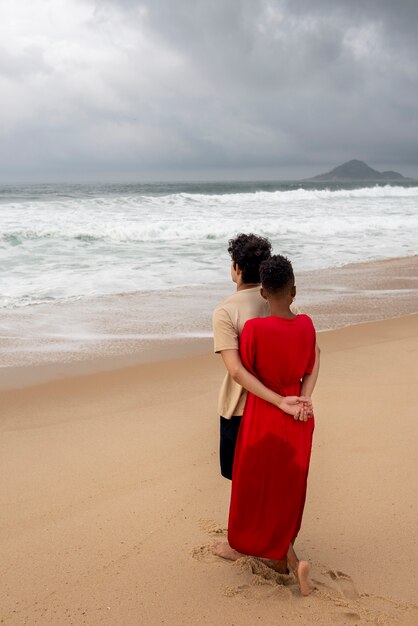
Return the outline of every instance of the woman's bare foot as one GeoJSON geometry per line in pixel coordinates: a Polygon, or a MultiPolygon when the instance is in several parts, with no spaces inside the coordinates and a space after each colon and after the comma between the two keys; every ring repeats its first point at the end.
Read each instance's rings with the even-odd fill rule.
{"type": "Polygon", "coordinates": [[[314,586],[310,580],[309,576],[310,572],[310,564],[306,561],[299,561],[295,551],[292,543],[291,543],[288,550],[287,555],[288,563],[292,570],[298,581],[301,593],[304,596],[308,596],[314,590],[314,586]]]}
{"type": "Polygon", "coordinates": [[[228,542],[218,542],[212,546],[212,553],[215,555],[228,560],[235,561],[245,556],[234,549],[230,546],[228,542]]]}
{"type": "Polygon", "coordinates": [[[306,561],[299,561],[297,568],[295,572],[299,585],[302,596],[308,596],[314,590],[314,586],[311,581],[309,577],[310,571],[310,564],[306,561]]]}

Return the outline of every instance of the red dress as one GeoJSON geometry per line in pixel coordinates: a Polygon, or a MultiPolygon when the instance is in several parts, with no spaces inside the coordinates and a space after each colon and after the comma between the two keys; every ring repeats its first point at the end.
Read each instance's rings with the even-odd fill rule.
{"type": "MultiPolygon", "coordinates": [[[[228,530],[228,539],[230,546],[244,554],[274,559],[284,559],[291,541],[299,531],[304,507],[314,424],[314,419],[310,418],[307,422],[295,421],[293,417],[249,392],[240,426],[234,460],[228,530]]],[[[301,378],[312,371],[315,361],[315,330],[311,319],[305,315],[299,315],[291,320],[274,316],[249,320],[245,325],[240,338],[240,351],[243,365],[269,388],[284,396],[300,394],[301,378]]]]}

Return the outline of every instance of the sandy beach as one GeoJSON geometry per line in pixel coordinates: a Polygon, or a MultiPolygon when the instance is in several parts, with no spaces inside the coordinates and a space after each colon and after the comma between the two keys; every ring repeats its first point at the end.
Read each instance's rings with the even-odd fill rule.
{"type": "Polygon", "coordinates": [[[302,599],[292,578],[281,579],[254,559],[247,557],[234,564],[211,556],[210,545],[225,535],[230,484],[219,476],[217,455],[218,423],[215,413],[217,391],[223,372],[219,357],[207,353],[61,380],[1,393],[1,500],[0,573],[1,581],[0,622],[6,624],[147,624],[274,624],[416,624],[418,620],[416,581],[418,577],[416,465],[416,364],[418,344],[418,315],[412,315],[321,333],[322,371],[315,396],[316,430],[303,529],[297,543],[299,553],[312,562],[316,592],[302,599]]]}
{"type": "Polygon", "coordinates": [[[418,91],[418,2],[179,1],[87,0],[12,2],[0,3],[1,142],[0,147],[0,626],[418,626],[418,127],[415,107],[418,91]],[[303,425],[261,399],[245,403],[237,380],[295,413],[292,394],[310,395],[299,415],[312,421],[303,425]],[[245,367],[259,375],[262,383],[288,397],[283,403],[249,380],[245,367]],[[238,433],[238,461],[231,458],[238,433]],[[270,319],[245,321],[271,312],[270,319]]]}

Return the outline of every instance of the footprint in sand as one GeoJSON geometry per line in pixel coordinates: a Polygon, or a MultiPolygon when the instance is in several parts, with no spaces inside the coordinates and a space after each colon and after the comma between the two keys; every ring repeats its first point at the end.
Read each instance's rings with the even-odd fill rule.
{"type": "Polygon", "coordinates": [[[359,613],[348,611],[349,612],[345,612],[342,614],[346,620],[350,622],[355,622],[357,625],[360,620],[361,620],[361,616],[359,613]]]}
{"type": "Polygon", "coordinates": [[[224,589],[223,594],[227,597],[233,597],[242,594],[247,595],[248,590],[250,589],[249,585],[239,585],[237,586],[229,586],[224,589]]]}
{"type": "Polygon", "coordinates": [[[292,597],[292,592],[290,588],[272,582],[257,576],[256,578],[254,575],[248,583],[234,586],[228,586],[224,588],[223,595],[227,597],[241,596],[249,600],[255,600],[260,601],[265,600],[268,598],[280,598],[281,601],[290,601],[292,597]]]}
{"type": "Polygon", "coordinates": [[[222,537],[227,535],[227,529],[219,525],[216,521],[209,519],[200,519],[198,523],[201,530],[211,535],[222,537]]]}
{"type": "Polygon", "coordinates": [[[192,558],[202,562],[219,562],[219,557],[215,556],[212,552],[212,545],[206,544],[207,545],[197,546],[191,550],[191,554],[192,558]]]}
{"type": "Polygon", "coordinates": [[[324,573],[331,578],[337,588],[344,597],[351,600],[355,600],[359,598],[359,594],[350,576],[340,571],[333,570],[329,569],[324,573]]]}
{"type": "Polygon", "coordinates": [[[255,557],[244,556],[231,564],[237,573],[246,578],[247,583],[236,586],[230,586],[224,589],[224,595],[231,597],[231,596],[242,595],[248,599],[265,599],[271,596],[289,599],[292,597],[292,589],[295,585],[295,578],[291,575],[284,575],[274,571],[264,563],[255,557]]]}

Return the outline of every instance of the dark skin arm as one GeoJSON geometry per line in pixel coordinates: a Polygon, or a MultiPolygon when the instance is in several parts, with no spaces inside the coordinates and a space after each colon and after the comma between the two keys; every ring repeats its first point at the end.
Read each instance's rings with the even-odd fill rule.
{"type": "Polygon", "coordinates": [[[312,394],[316,384],[318,378],[320,365],[320,349],[317,343],[315,349],[316,353],[315,364],[311,373],[304,376],[302,381],[301,394],[302,395],[310,398],[312,394]]]}

